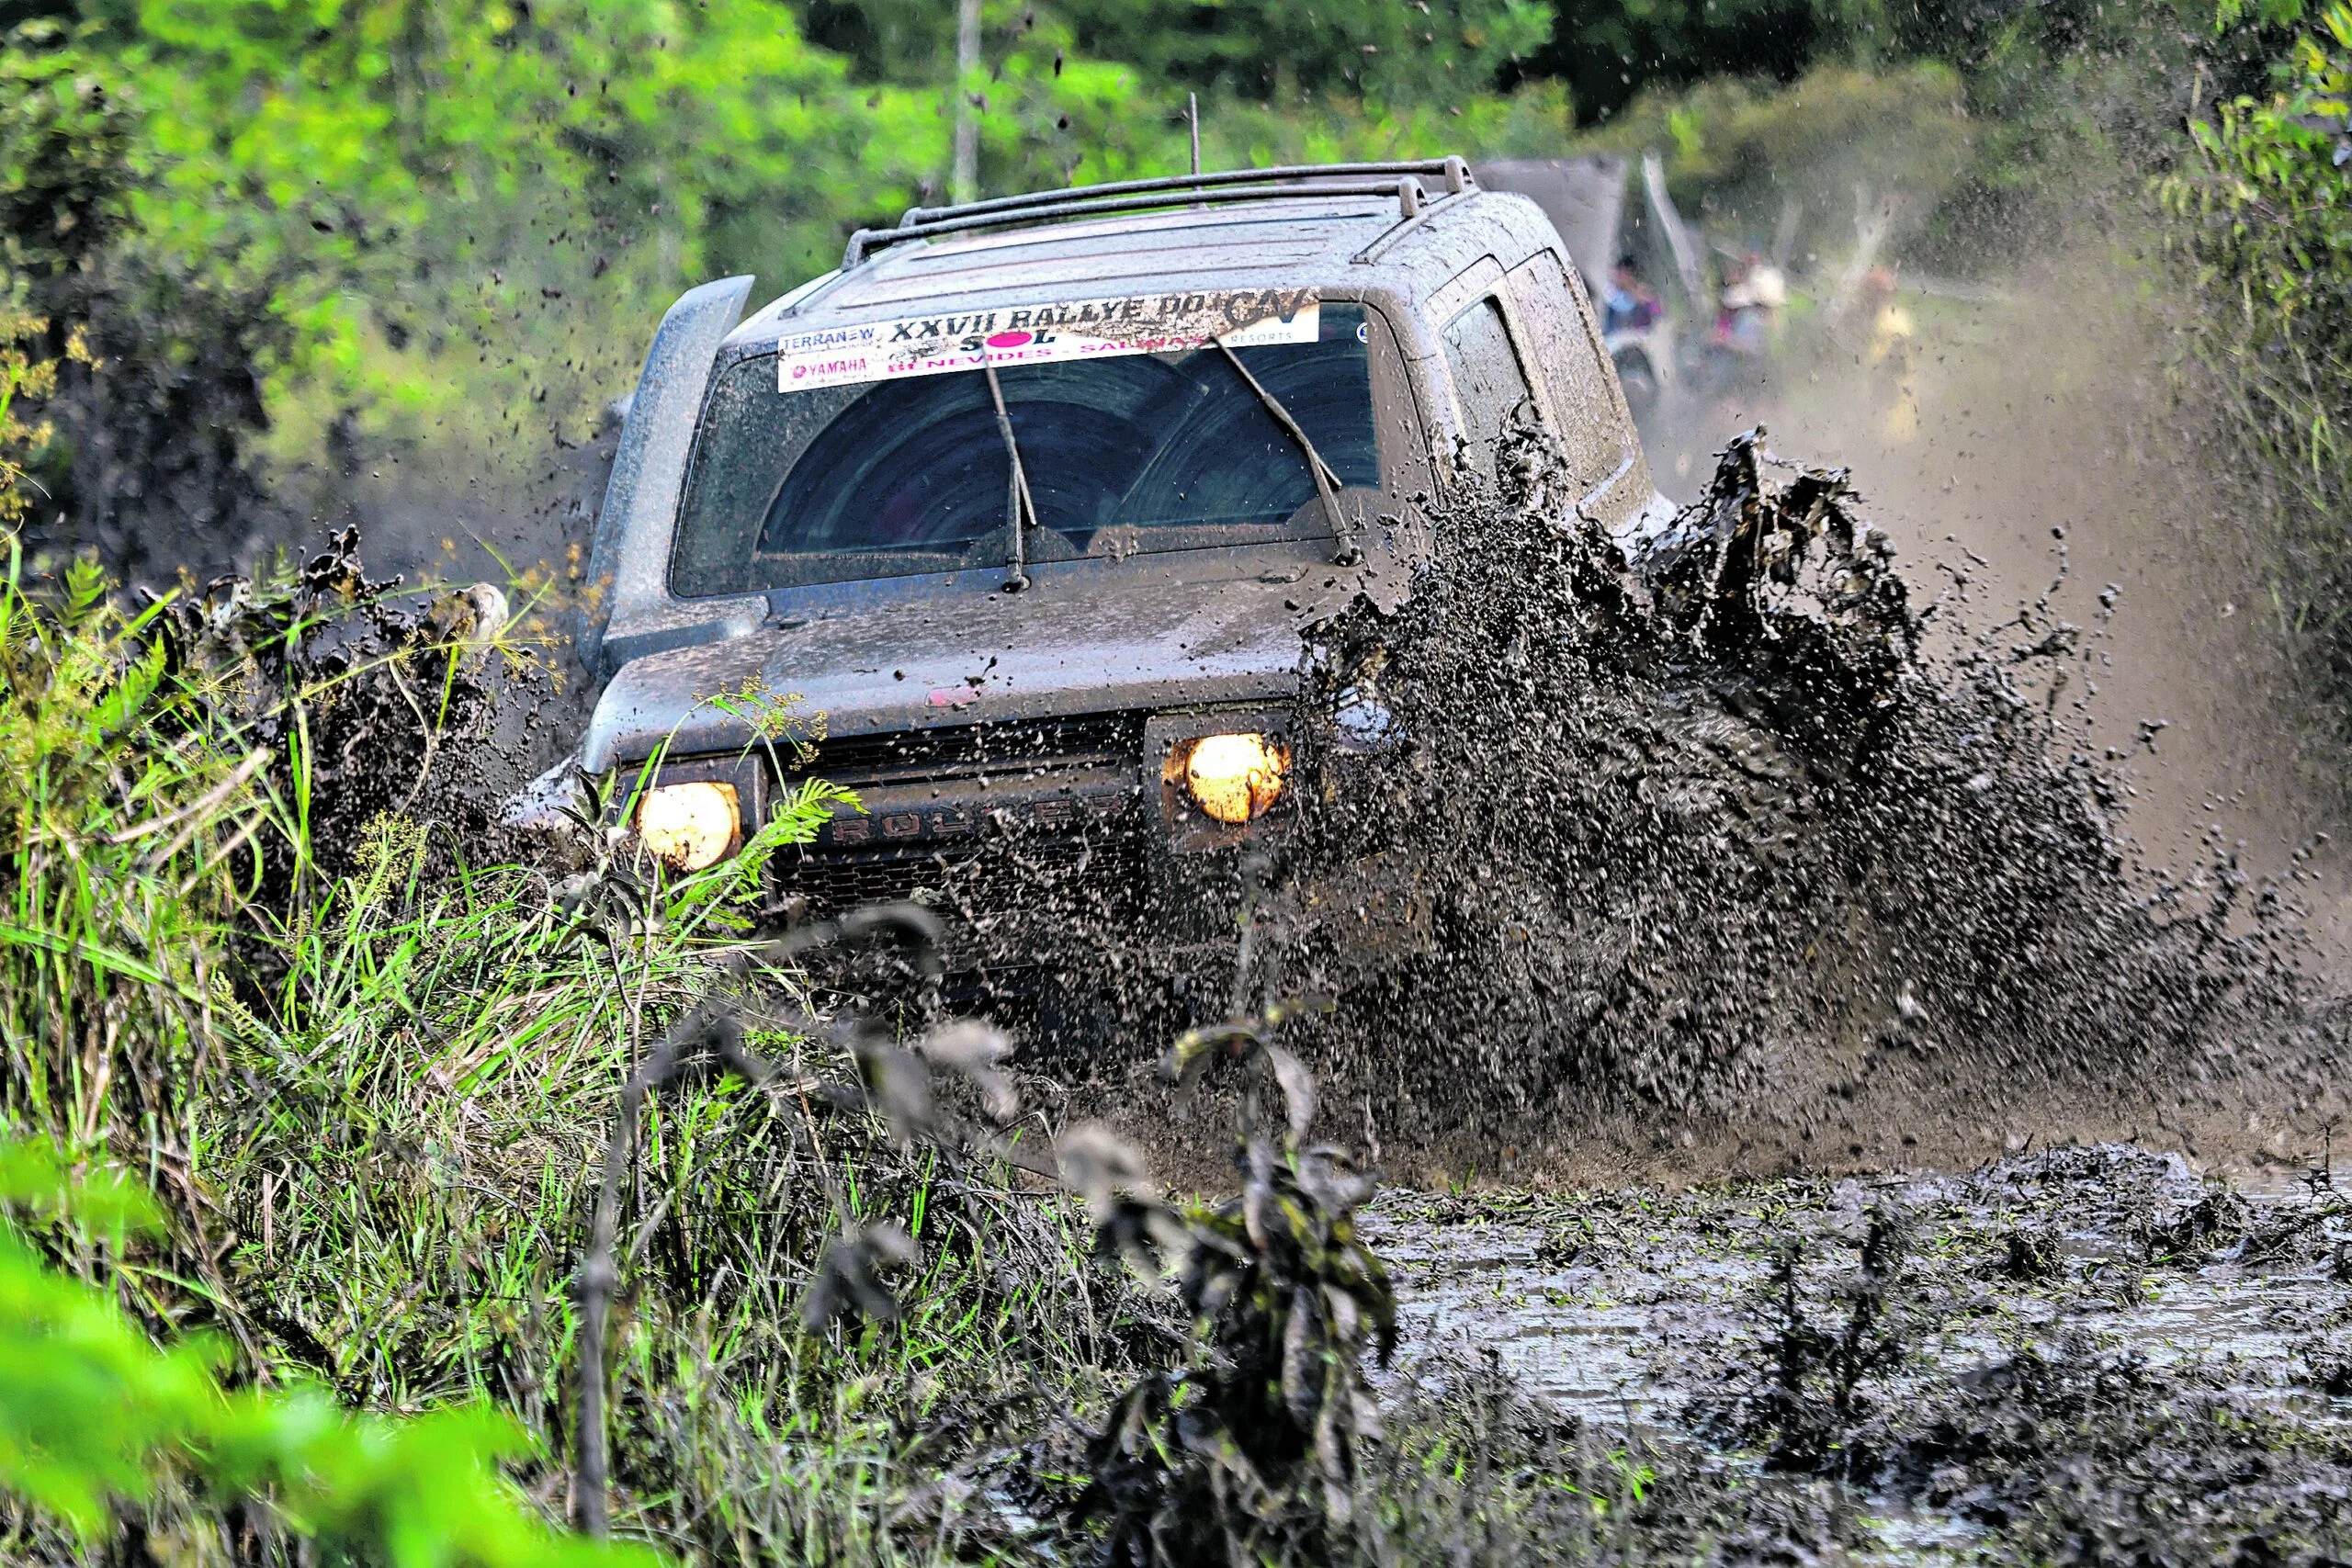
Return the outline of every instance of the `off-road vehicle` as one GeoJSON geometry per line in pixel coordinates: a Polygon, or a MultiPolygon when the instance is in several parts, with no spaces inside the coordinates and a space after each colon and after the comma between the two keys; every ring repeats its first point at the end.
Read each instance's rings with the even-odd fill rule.
{"type": "Polygon", "coordinates": [[[687,868],[732,853],[787,783],[737,693],[790,695],[822,728],[807,770],[855,790],[859,802],[778,865],[779,891],[824,910],[956,885],[967,912],[985,907],[995,866],[1055,867],[1139,910],[1237,842],[1278,827],[1296,781],[1286,731],[1302,677],[1301,627],[1364,594],[1393,609],[1430,546],[1429,502],[1495,468],[1506,431],[1531,421],[1555,437],[1587,515],[1624,538],[1654,531],[1671,512],[1657,493],[1572,258],[1533,201],[1481,188],[1463,160],[1262,169],[1111,184],[908,211],[898,227],[854,234],[842,265],[741,320],[753,279],[735,276],[689,291],[663,317],[629,406],[592,556],[602,594],[584,643],[607,679],[578,757],[591,773],[662,760],[634,818],[649,848],[687,868]]]}

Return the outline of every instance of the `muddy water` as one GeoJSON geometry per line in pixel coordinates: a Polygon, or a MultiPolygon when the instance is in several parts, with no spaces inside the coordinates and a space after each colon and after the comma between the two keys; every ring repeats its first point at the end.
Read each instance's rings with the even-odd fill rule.
{"type": "MultiPolygon", "coordinates": [[[[1861,1462],[1841,1480],[1858,1561],[1920,1563],[1985,1554],[2007,1561],[2019,1483],[1997,1463],[1948,1458],[1949,1431],[1998,1427],[1980,1391],[2030,1357],[2126,1369],[2136,1418],[2179,1403],[2263,1431],[2266,1452],[2322,1454],[2319,1491],[2352,1480],[2339,1445],[2352,1438],[2339,1339],[2347,1301],[2341,1250],[2352,1236],[2352,1208],[2308,1178],[2249,1193],[2199,1178],[2179,1156],[2114,1145],[2007,1158],[1962,1177],[1927,1175],[1742,1184],[1675,1194],[1645,1188],[1570,1196],[1388,1191],[1365,1216],[1366,1229],[1396,1269],[1406,1340],[1385,1391],[1445,1384],[1468,1364],[1493,1363],[1542,1407],[1657,1445],[1690,1445],[1729,1463],[1774,1464],[1774,1435],[1724,1419],[1765,1384],[1790,1317],[1775,1279],[1776,1261],[1795,1245],[1799,1310],[1807,1325],[1834,1336],[1850,1317],[1859,1244],[1874,1216],[1901,1215],[1909,1238],[1883,1303],[1895,1356],[1857,1382],[1850,1450],[1861,1462]]],[[[2092,1439],[2093,1416],[2069,1406],[2066,1431],[2031,1461],[2052,1472],[2091,1459],[2123,1478],[2147,1475],[2140,1456],[2092,1439]]],[[[2312,1523],[2289,1508],[2290,1530],[2312,1523]]]]}

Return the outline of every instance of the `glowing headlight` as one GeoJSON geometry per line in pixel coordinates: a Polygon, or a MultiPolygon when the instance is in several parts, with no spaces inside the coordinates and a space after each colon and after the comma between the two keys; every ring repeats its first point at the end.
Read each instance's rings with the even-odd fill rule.
{"type": "Polygon", "coordinates": [[[1205,737],[1194,741],[1184,754],[1182,777],[1187,791],[1204,813],[1218,822],[1241,825],[1270,810],[1283,788],[1289,758],[1286,748],[1261,734],[1223,734],[1205,737]]]}
{"type": "Polygon", "coordinates": [[[735,846],[740,820],[739,796],[733,784],[718,782],[699,782],[658,786],[644,795],[638,815],[638,829],[645,849],[677,870],[694,873],[722,860],[735,846]]]}

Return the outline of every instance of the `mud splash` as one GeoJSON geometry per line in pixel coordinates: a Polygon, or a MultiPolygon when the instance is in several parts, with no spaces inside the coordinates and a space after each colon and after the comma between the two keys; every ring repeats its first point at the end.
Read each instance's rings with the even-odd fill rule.
{"type": "Polygon", "coordinates": [[[2082,633],[2028,615],[1941,664],[1926,656],[1889,542],[1861,518],[1845,473],[1778,465],[1752,434],[1731,443],[1711,489],[1632,570],[1597,525],[1577,515],[1541,453],[1525,451],[1498,499],[1440,519],[1437,558],[1397,618],[1359,605],[1316,641],[1309,774],[1325,780],[1288,840],[1270,917],[1266,985],[1341,998],[1320,1039],[1319,1063],[1390,1140],[1442,1140],[1466,1130],[1495,1169],[1512,1144],[1542,1148],[1615,1114],[1686,1142],[1773,1127],[1771,1162],[1832,1164],[1917,1141],[1931,1116],[1973,1124],[1990,1089],[2007,1101],[2055,1086],[2210,1082],[2311,1026],[2287,886],[2255,886],[2224,851],[2185,883],[2143,876],[2118,847],[2118,789],[2053,724],[2057,688],[2032,672],[2074,652],[2082,633]],[[1351,738],[1349,713],[1371,704],[1385,739],[1367,750],[1351,738]]]}
{"type": "MultiPolygon", "coordinates": [[[[1532,443],[1505,466],[1502,490],[1433,515],[1434,557],[1393,615],[1362,600],[1309,635],[1296,728],[1298,795],[1252,864],[1211,863],[1227,908],[1250,902],[1238,959],[1227,919],[1175,931],[1137,903],[1144,881],[1003,846],[974,869],[1023,892],[976,923],[984,964],[1012,985],[952,1004],[1004,1017],[1013,1003],[1047,1073],[1093,1078],[1071,1109],[1121,1122],[1170,1033],[1275,996],[1331,999],[1297,1034],[1333,1111],[1400,1176],[1429,1182],[1464,1172],[1591,1179],[1970,1163],[2027,1143],[2120,1137],[2287,1158],[2282,1122],[2311,1143],[2338,1097],[2319,1066],[2342,1021],[2299,973],[2298,878],[2257,884],[2218,840],[2208,861],[2176,879],[2134,863],[2117,827],[2124,792],[2097,759],[2069,746],[2061,698],[2088,633],[2034,604],[1993,631],[1923,637],[1925,620],[1843,472],[1781,463],[1753,433],[1728,445],[1709,491],[1629,561],[1532,443]]],[[[1126,1128],[1182,1155],[1187,1133],[1136,1123],[1126,1128]]],[[[1191,1165],[1211,1181],[1221,1152],[1204,1142],[1191,1165]]],[[[948,876],[938,901],[960,908],[967,889],[948,876]]]]}
{"type": "Polygon", "coordinates": [[[199,587],[186,578],[159,617],[171,666],[198,682],[222,728],[270,758],[266,777],[281,799],[297,802],[298,837],[265,833],[257,840],[259,907],[290,912],[318,876],[346,876],[375,853],[396,821],[413,824],[435,874],[535,848],[501,826],[497,804],[521,769],[530,737],[541,727],[549,684],[533,650],[507,640],[509,604],[496,587],[404,588],[401,578],[370,579],[360,558],[357,529],[345,527],[300,564],[251,576],[225,575],[199,587]]]}

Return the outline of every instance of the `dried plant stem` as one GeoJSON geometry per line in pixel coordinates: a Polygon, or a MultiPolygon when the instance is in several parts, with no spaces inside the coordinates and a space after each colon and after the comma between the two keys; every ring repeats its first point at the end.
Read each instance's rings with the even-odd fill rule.
{"type": "Polygon", "coordinates": [[[743,1047],[741,1025],[730,1013],[707,1006],[690,1013],[673,1027],[626,1084],[605,1156],[589,1247],[580,1274],[581,1344],[579,1418],[572,1517],[575,1528],[597,1539],[608,1534],[608,1460],[605,1362],[610,1303],[619,1278],[615,1248],[621,1186],[635,1143],[643,1101],[650,1089],[714,1057],[754,1084],[764,1083],[774,1067],[743,1047]]]}

